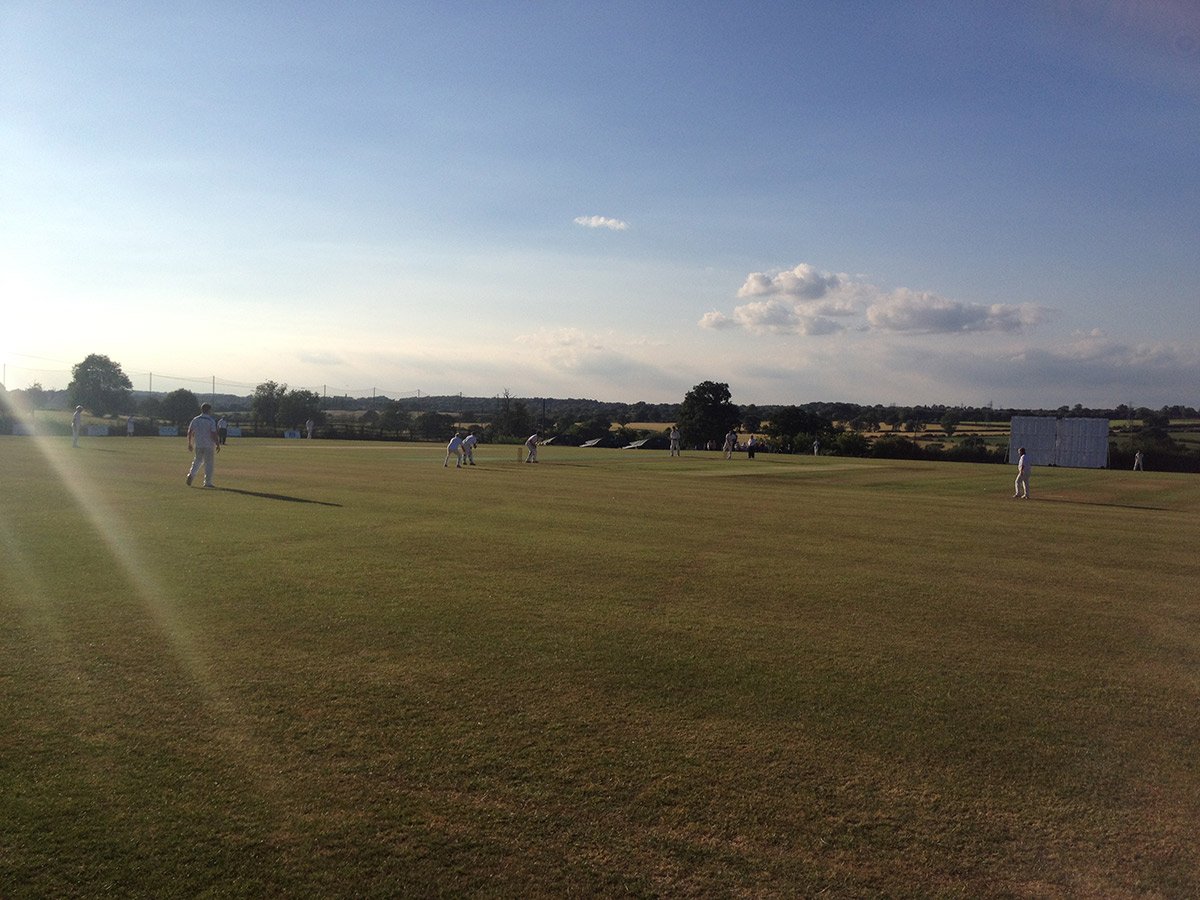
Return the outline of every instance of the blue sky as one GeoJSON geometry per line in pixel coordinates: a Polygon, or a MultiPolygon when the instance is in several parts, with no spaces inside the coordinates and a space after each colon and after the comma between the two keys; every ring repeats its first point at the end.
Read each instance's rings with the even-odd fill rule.
{"type": "Polygon", "coordinates": [[[65,386],[71,365],[94,351],[119,360],[138,388],[216,385],[231,393],[268,379],[325,392],[545,396],[673,403],[700,380],[728,382],[736,403],[801,403],[815,400],[1032,406],[1200,403],[1200,6],[1181,0],[909,3],[505,2],[53,3],[0,1],[0,346],[8,388],[65,386]]]}

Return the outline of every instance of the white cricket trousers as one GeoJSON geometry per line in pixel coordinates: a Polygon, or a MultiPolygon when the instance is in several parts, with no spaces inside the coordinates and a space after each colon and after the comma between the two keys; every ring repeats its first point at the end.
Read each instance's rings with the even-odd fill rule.
{"type": "Polygon", "coordinates": [[[1028,472],[1019,472],[1016,478],[1014,488],[1014,497],[1028,498],[1029,494],[1029,476],[1028,472]]]}
{"type": "Polygon", "coordinates": [[[189,480],[194,479],[203,464],[205,474],[204,479],[204,485],[209,487],[212,483],[214,465],[215,447],[205,447],[195,446],[194,451],[194,459],[188,476],[189,480]]]}

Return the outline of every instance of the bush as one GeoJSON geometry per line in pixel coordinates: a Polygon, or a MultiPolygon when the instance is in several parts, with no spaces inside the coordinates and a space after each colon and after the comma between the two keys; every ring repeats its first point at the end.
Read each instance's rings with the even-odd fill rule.
{"type": "MultiPolygon", "coordinates": [[[[1200,473],[1200,452],[1176,447],[1156,447],[1149,449],[1143,448],[1144,468],[1151,471],[1159,471],[1200,473]]],[[[1132,469],[1136,447],[1119,447],[1114,443],[1110,443],[1109,458],[1109,469],[1132,469]]]]}
{"type": "Polygon", "coordinates": [[[851,457],[867,457],[871,451],[871,442],[863,435],[856,431],[847,431],[838,435],[832,445],[831,452],[836,455],[851,457]]]}
{"type": "Polygon", "coordinates": [[[893,433],[889,433],[875,440],[871,446],[870,455],[875,458],[896,459],[920,459],[925,457],[921,448],[916,442],[893,433]]]}
{"type": "Polygon", "coordinates": [[[1007,446],[990,447],[983,438],[976,436],[971,436],[952,446],[942,454],[942,458],[957,462],[1002,463],[1006,461],[1007,451],[1007,446]]]}

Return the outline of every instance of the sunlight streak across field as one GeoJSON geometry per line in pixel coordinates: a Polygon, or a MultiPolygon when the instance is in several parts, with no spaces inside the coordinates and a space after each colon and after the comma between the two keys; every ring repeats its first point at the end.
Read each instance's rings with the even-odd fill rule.
{"type": "MultiPolygon", "coordinates": [[[[152,549],[144,546],[128,523],[128,511],[112,501],[115,496],[93,487],[92,475],[79,463],[88,450],[72,448],[63,438],[29,435],[39,454],[73,502],[73,508],[61,510],[60,516],[78,516],[103,546],[121,578],[164,639],[181,671],[200,689],[203,702],[215,723],[228,760],[244,762],[247,756],[268,758],[274,751],[260,745],[247,718],[230,698],[231,692],[221,678],[211,657],[201,646],[196,626],[189,622],[178,598],[157,573],[162,563],[155,559],[152,549]]],[[[50,630],[55,665],[66,671],[80,671],[80,661],[71,655],[79,650],[61,630],[55,595],[37,574],[38,561],[25,552],[22,539],[8,522],[0,522],[0,542],[10,562],[5,575],[27,612],[29,623],[50,630]]],[[[271,773],[271,767],[257,764],[240,767],[267,795],[275,796],[281,787],[271,773]]],[[[87,591],[87,579],[81,579],[75,591],[87,591]]],[[[64,543],[65,553],[72,549],[64,543]]]]}

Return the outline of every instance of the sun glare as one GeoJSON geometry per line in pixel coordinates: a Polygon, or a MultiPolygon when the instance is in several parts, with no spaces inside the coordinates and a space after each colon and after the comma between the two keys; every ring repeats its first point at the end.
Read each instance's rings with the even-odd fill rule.
{"type": "MultiPolygon", "coordinates": [[[[93,489],[73,456],[76,452],[64,438],[29,436],[43,459],[75,503],[71,514],[78,513],[104,545],[116,568],[165,638],[182,670],[200,689],[214,721],[222,723],[222,737],[231,747],[230,759],[242,757],[255,745],[250,724],[232,703],[212,665],[165,584],[155,575],[157,563],[146,555],[127,524],[127,512],[112,503],[103,492],[93,489]]],[[[21,598],[25,600],[32,621],[50,630],[62,665],[76,666],[54,615],[51,599],[36,573],[36,568],[21,550],[21,542],[8,522],[0,522],[0,539],[17,568],[6,573],[21,598]]],[[[254,766],[248,769],[260,781],[270,767],[254,766]]]]}

